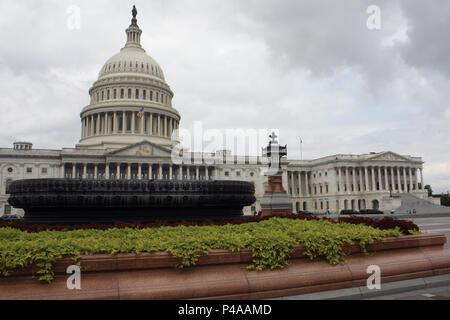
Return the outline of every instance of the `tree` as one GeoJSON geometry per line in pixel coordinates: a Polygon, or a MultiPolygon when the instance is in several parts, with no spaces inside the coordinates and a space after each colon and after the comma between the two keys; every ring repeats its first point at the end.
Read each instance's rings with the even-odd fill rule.
{"type": "Polygon", "coordinates": [[[445,196],[444,193],[441,197],[441,205],[450,207],[450,194],[446,194],[445,196]]]}
{"type": "Polygon", "coordinates": [[[427,190],[428,190],[428,196],[429,196],[431,197],[433,193],[432,189],[430,185],[427,185],[423,188],[427,190]]]}

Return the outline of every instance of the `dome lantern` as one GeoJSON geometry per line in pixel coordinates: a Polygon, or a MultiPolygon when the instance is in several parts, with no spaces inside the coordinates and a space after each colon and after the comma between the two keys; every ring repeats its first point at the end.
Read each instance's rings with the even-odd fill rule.
{"type": "Polygon", "coordinates": [[[127,42],[126,43],[125,48],[132,47],[138,48],[142,48],[141,44],[140,43],[140,39],[142,32],[142,31],[137,24],[137,18],[136,20],[137,12],[136,8],[137,7],[133,6],[132,15],[131,25],[126,29],[127,38],[127,42]]]}

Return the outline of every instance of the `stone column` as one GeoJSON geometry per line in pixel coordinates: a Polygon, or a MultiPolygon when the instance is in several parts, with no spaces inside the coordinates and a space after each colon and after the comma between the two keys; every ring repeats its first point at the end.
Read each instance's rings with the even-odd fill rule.
{"type": "Polygon", "coordinates": [[[412,168],[410,167],[408,168],[409,176],[410,187],[410,191],[411,193],[413,189],[413,185],[412,172],[412,168]]]}
{"type": "Polygon", "coordinates": [[[383,188],[382,187],[383,184],[381,176],[381,167],[378,167],[378,173],[377,182],[379,186],[379,187],[380,192],[383,188]]]}
{"type": "Polygon", "coordinates": [[[145,134],[144,133],[144,121],[146,118],[146,114],[144,111],[144,114],[141,119],[140,132],[141,135],[145,134]]]}
{"type": "Polygon", "coordinates": [[[397,190],[395,188],[394,168],[393,167],[390,167],[391,178],[392,190],[393,191],[397,190]]]}
{"type": "Polygon", "coordinates": [[[168,136],[168,131],[167,120],[167,116],[164,116],[164,124],[165,122],[164,127],[164,134],[162,135],[167,136],[168,136]]]}
{"type": "Polygon", "coordinates": [[[150,117],[149,130],[149,135],[152,135],[153,133],[153,115],[154,114],[150,113],[150,117]]]}
{"type": "Polygon", "coordinates": [[[366,167],[364,167],[365,183],[364,189],[365,191],[369,191],[368,182],[368,168],[366,167]]]}
{"type": "Polygon", "coordinates": [[[126,113],[127,112],[123,111],[122,118],[122,134],[126,133],[126,113]]]}
{"type": "Polygon", "coordinates": [[[342,193],[343,192],[342,183],[341,184],[342,180],[342,168],[340,167],[336,168],[338,169],[338,184],[339,188],[338,193],[342,193]]]}
{"type": "Polygon", "coordinates": [[[100,113],[98,113],[97,116],[96,135],[100,135],[101,134],[100,125],[100,113]]]}
{"type": "Polygon", "coordinates": [[[171,165],[169,165],[169,180],[172,180],[173,178],[173,166],[171,165]]]}
{"type": "Polygon", "coordinates": [[[154,178],[153,177],[152,164],[149,164],[149,178],[150,180],[154,178]]]}
{"type": "Polygon", "coordinates": [[[419,190],[419,186],[418,182],[419,182],[418,172],[418,168],[414,168],[415,170],[415,179],[416,177],[415,184],[415,189],[416,191],[419,190]]]}
{"type": "Polygon", "coordinates": [[[162,135],[161,124],[161,116],[159,113],[158,118],[157,131],[157,135],[160,136],[162,135]]]}
{"type": "Polygon", "coordinates": [[[385,181],[385,189],[383,190],[389,190],[388,175],[387,167],[384,167],[385,181]]]}
{"type": "Polygon", "coordinates": [[[98,177],[97,178],[98,174],[98,164],[94,164],[94,179],[97,179],[98,177]]]}
{"type": "Polygon", "coordinates": [[[105,127],[104,125],[105,130],[105,134],[109,134],[109,116],[107,112],[105,114],[105,127]]]}
{"type": "Polygon", "coordinates": [[[105,170],[105,179],[110,179],[110,172],[109,163],[106,163],[105,170]]]}
{"type": "Polygon", "coordinates": [[[291,179],[290,183],[291,189],[291,195],[294,195],[295,184],[294,179],[294,172],[291,171],[290,173],[291,179]]]}
{"type": "Polygon", "coordinates": [[[92,115],[88,116],[90,117],[90,136],[94,136],[94,116],[92,115]]]}
{"type": "Polygon", "coordinates": [[[406,169],[407,168],[403,167],[403,174],[404,186],[403,190],[404,188],[404,192],[406,192],[407,194],[408,190],[406,175],[406,169]]]}
{"type": "Polygon", "coordinates": [[[210,180],[209,173],[209,168],[207,167],[205,167],[206,180],[210,180]]]}
{"type": "Polygon", "coordinates": [[[131,163],[127,163],[127,175],[126,179],[131,179],[131,163]]]}
{"type": "Polygon", "coordinates": [[[356,176],[356,169],[354,166],[352,169],[352,174],[353,188],[353,192],[356,193],[357,191],[356,176]]]}
{"type": "Polygon", "coordinates": [[[159,164],[159,177],[158,177],[159,179],[163,179],[163,165],[161,164],[159,164]]]}
{"type": "Polygon", "coordinates": [[[117,134],[118,132],[117,116],[117,112],[115,110],[113,113],[113,134],[117,134]]]}
{"type": "Polygon", "coordinates": [[[350,192],[350,188],[349,173],[349,167],[345,167],[346,179],[346,193],[349,193],[350,192]]]}
{"type": "Polygon", "coordinates": [[[85,163],[83,164],[82,179],[86,179],[87,168],[87,164],[85,163]]]}
{"type": "Polygon", "coordinates": [[[138,165],[138,180],[142,180],[142,165],[140,162],[138,165]]]}
{"type": "Polygon", "coordinates": [[[305,171],[305,181],[306,191],[306,195],[308,196],[310,195],[309,190],[309,182],[308,171],[305,171]]]}
{"type": "Polygon", "coordinates": [[[397,167],[397,178],[398,188],[399,194],[402,190],[401,185],[400,173],[400,169],[401,168],[397,167]]]}
{"type": "Polygon", "coordinates": [[[425,187],[424,183],[423,174],[423,170],[422,168],[418,169],[420,170],[421,182],[421,190],[424,190],[424,185],[425,187]]]}
{"type": "Polygon", "coordinates": [[[199,180],[199,167],[198,166],[194,167],[196,168],[196,180],[199,180]]]}
{"type": "Polygon", "coordinates": [[[372,186],[371,191],[375,191],[376,189],[375,183],[376,185],[375,176],[375,171],[374,167],[371,167],[372,182],[372,186]]]}
{"type": "Polygon", "coordinates": [[[362,167],[358,168],[359,175],[360,187],[360,192],[364,192],[363,176],[362,167]]]}
{"type": "Polygon", "coordinates": [[[134,111],[130,114],[132,114],[131,121],[131,133],[134,134],[136,130],[135,131],[135,126],[136,120],[135,122],[136,113],[134,111]]]}
{"type": "Polygon", "coordinates": [[[65,178],[65,165],[63,162],[60,166],[60,170],[59,177],[61,178],[65,178]]]}

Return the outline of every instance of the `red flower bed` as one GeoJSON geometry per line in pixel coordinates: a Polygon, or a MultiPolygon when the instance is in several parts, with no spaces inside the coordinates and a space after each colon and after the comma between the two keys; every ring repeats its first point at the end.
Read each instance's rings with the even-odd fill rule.
{"type": "MultiPolygon", "coordinates": [[[[195,221],[184,221],[173,223],[162,221],[158,221],[148,224],[143,224],[136,222],[117,222],[112,226],[93,223],[80,225],[66,226],[61,225],[27,224],[20,221],[10,222],[0,222],[0,227],[9,227],[18,229],[29,232],[39,232],[47,230],[52,230],[59,231],[66,230],[91,229],[104,230],[110,228],[154,228],[164,226],[179,226],[177,225],[190,226],[219,225],[232,224],[240,224],[252,222],[260,222],[273,217],[243,217],[230,220],[225,220],[215,221],[211,220],[195,221]]],[[[363,217],[343,217],[336,220],[328,218],[320,218],[308,215],[286,215],[282,218],[295,219],[317,220],[321,219],[326,220],[336,223],[344,222],[354,224],[362,224],[380,229],[392,229],[398,226],[402,232],[407,235],[410,230],[418,231],[419,227],[411,221],[403,220],[396,220],[390,217],[385,217],[381,219],[375,219],[363,217]]]]}

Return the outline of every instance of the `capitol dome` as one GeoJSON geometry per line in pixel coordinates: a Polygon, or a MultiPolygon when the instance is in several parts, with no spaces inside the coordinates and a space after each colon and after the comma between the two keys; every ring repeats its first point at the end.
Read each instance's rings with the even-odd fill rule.
{"type": "Polygon", "coordinates": [[[153,58],[146,54],[144,49],[132,47],[124,47],[120,52],[109,59],[102,68],[99,74],[99,79],[110,76],[114,76],[120,73],[135,73],[144,74],[162,81],[166,81],[161,68],[157,62],[153,58]]]}
{"type": "Polygon", "coordinates": [[[171,147],[176,143],[175,133],[179,126],[180,115],[172,106],[173,93],[166,81],[162,70],[159,64],[145,52],[141,45],[141,37],[142,31],[137,24],[137,11],[133,10],[133,17],[130,25],[126,30],[127,40],[125,46],[105,63],[99,72],[98,79],[89,90],[91,101],[81,112],[82,131],[81,139],[76,148],[103,149],[115,149],[124,147],[144,141],[148,141],[157,145],[171,147]]]}

